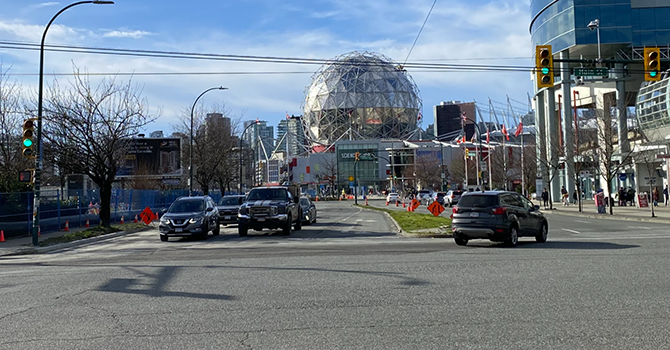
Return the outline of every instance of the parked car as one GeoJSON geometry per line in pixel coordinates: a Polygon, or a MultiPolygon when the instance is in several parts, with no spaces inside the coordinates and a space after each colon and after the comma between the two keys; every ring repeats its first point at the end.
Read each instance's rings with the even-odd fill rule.
{"type": "Polygon", "coordinates": [[[445,196],[445,205],[449,205],[450,207],[457,204],[464,191],[460,190],[448,190],[445,196]]]}
{"type": "Polygon", "coordinates": [[[302,214],[299,202],[299,188],[292,186],[269,186],[267,187],[258,187],[251,189],[244,202],[240,207],[238,214],[238,230],[239,236],[243,237],[247,236],[248,229],[253,229],[260,232],[263,228],[273,229],[281,228],[284,235],[290,235],[292,227],[296,230],[302,229],[302,214]]]}
{"type": "Polygon", "coordinates": [[[528,236],[534,236],[537,242],[542,243],[547,240],[548,226],[547,220],[541,212],[539,207],[516,192],[500,191],[488,191],[484,192],[473,192],[464,194],[457,205],[452,208],[452,231],[456,245],[466,245],[470,239],[486,239],[504,242],[510,246],[516,246],[519,237],[528,236]]]}
{"type": "Polygon", "coordinates": [[[238,220],[237,216],[240,205],[243,203],[246,196],[244,195],[229,195],[221,198],[216,206],[219,212],[220,221],[219,219],[220,224],[226,225],[231,224],[237,224],[238,220]]]}
{"type": "Polygon", "coordinates": [[[309,199],[311,198],[303,197],[300,200],[300,204],[302,211],[302,222],[308,225],[316,222],[317,218],[317,210],[315,204],[309,199]]]}
{"type": "Polygon", "coordinates": [[[196,196],[194,197],[179,197],[172,203],[168,209],[163,209],[164,213],[159,222],[159,231],[161,241],[168,241],[168,237],[174,237],[195,236],[206,240],[209,231],[212,231],[214,236],[218,236],[220,232],[219,219],[219,213],[215,203],[209,196],[196,196]]]}
{"type": "Polygon", "coordinates": [[[399,194],[394,192],[392,192],[388,194],[386,200],[389,203],[393,203],[400,202],[401,200],[399,194]]]}
{"type": "Polygon", "coordinates": [[[427,205],[432,203],[433,199],[433,193],[435,193],[431,190],[420,190],[417,195],[418,199],[420,200],[422,204],[426,204],[427,205]]]}
{"type": "Polygon", "coordinates": [[[444,206],[445,204],[445,199],[446,193],[444,192],[434,192],[432,200],[435,201],[444,206]]]}

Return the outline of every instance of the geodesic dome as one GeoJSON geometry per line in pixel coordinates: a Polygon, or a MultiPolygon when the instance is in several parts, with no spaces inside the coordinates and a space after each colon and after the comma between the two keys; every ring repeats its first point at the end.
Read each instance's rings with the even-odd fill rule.
{"type": "Polygon", "coordinates": [[[352,52],[340,56],[322,66],[312,77],[312,81],[306,91],[303,107],[303,121],[306,135],[312,145],[331,145],[339,139],[349,139],[349,132],[353,140],[392,138],[406,139],[417,129],[422,104],[417,87],[409,74],[398,65],[385,56],[371,53],[352,52]]]}

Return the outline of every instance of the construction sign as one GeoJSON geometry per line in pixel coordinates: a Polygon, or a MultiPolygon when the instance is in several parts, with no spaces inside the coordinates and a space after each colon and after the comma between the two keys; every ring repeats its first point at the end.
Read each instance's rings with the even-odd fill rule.
{"type": "Polygon", "coordinates": [[[420,203],[417,199],[413,199],[410,204],[412,208],[413,212],[414,211],[419,207],[420,203]]]}
{"type": "Polygon", "coordinates": [[[148,225],[150,223],[154,220],[158,219],[158,218],[157,214],[153,213],[149,207],[147,207],[140,213],[140,217],[143,222],[148,225]]]}
{"type": "Polygon", "coordinates": [[[433,215],[437,217],[438,216],[445,210],[443,206],[436,201],[435,201],[426,208],[433,214],[433,215]]]}

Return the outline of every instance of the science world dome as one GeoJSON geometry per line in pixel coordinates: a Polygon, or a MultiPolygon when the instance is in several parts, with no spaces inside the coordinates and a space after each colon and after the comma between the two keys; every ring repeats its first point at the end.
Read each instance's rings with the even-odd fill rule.
{"type": "Polygon", "coordinates": [[[399,65],[383,55],[368,53],[351,52],[340,56],[325,64],[312,76],[312,80],[305,93],[303,108],[303,121],[307,139],[316,150],[318,146],[331,145],[339,139],[365,140],[370,139],[407,139],[418,129],[422,104],[417,87],[410,75],[399,65]]]}

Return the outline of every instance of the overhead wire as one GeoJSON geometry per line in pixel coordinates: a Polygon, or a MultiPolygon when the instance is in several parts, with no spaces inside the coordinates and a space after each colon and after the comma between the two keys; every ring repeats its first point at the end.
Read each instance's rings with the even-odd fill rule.
{"type": "Polygon", "coordinates": [[[403,61],[403,66],[406,64],[421,34],[434,7],[437,1],[438,0],[434,0],[432,5],[420,29],[406,57],[404,63],[403,61]]]}

